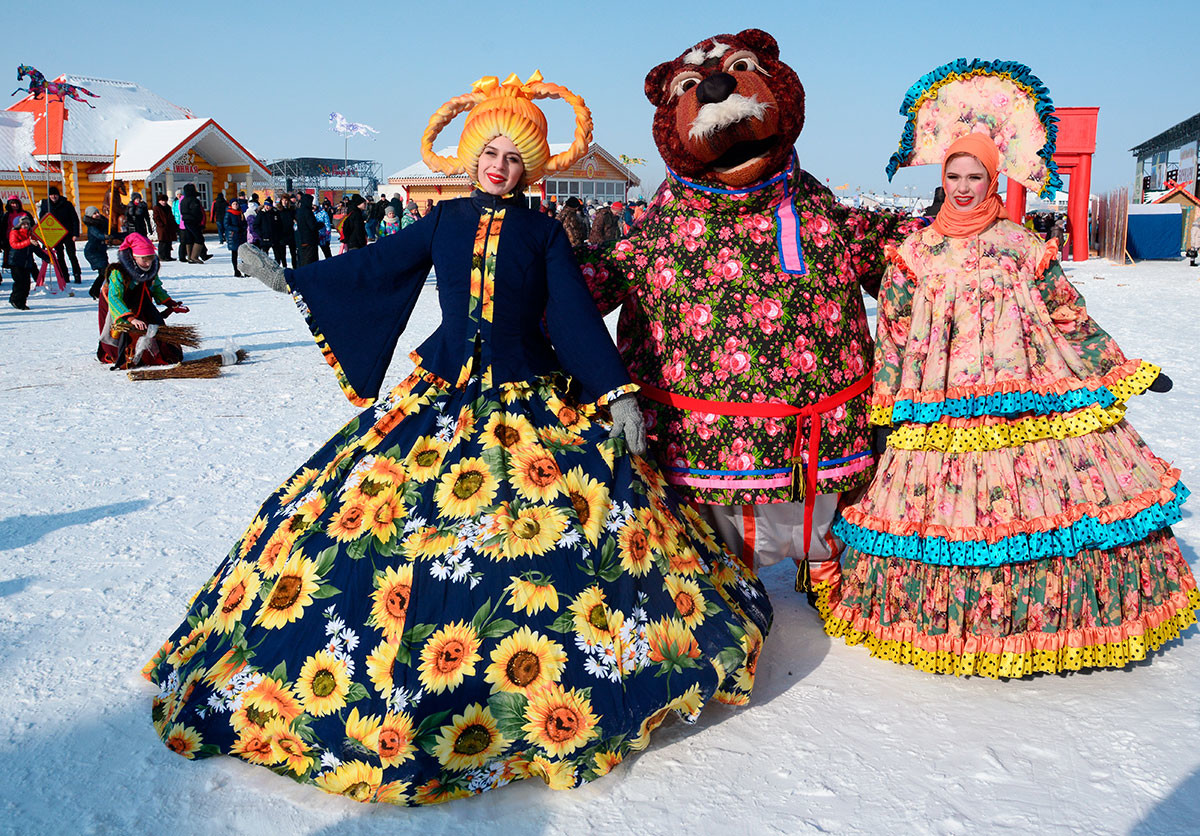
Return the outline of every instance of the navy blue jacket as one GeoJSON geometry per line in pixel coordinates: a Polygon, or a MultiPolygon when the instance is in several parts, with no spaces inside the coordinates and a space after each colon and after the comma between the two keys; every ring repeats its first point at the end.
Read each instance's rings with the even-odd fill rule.
{"type": "Polygon", "coordinates": [[[228,249],[235,250],[247,242],[247,222],[242,209],[236,201],[229,204],[224,217],[224,222],[226,230],[227,243],[228,249]]]}
{"type": "Polygon", "coordinates": [[[453,383],[467,359],[475,324],[470,320],[470,277],[476,232],[485,209],[506,208],[496,255],[494,305],[490,344],[482,344],[482,363],[491,365],[495,384],[522,381],[563,369],[581,385],[583,399],[593,401],[632,382],[585,284],[561,225],[515,200],[504,201],[477,193],[474,197],[441,202],[426,217],[371,246],[286,272],[288,284],[302,298],[314,336],[323,342],[328,361],[341,367],[347,397],[363,406],[376,398],[400,335],[405,328],[430,269],[435,266],[442,321],[433,334],[417,349],[423,368],[453,383]]]}

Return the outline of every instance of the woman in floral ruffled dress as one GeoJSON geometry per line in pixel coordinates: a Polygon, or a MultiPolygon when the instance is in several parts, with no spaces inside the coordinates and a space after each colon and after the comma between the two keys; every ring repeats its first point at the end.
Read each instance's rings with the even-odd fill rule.
{"type": "Polygon", "coordinates": [[[772,612],[761,584],[722,549],[695,511],[676,502],[654,464],[626,451],[644,446],[644,430],[631,385],[557,222],[524,206],[524,185],[572,163],[589,147],[591,120],[579,97],[536,76],[529,81],[485,79],[436,113],[422,149],[429,164],[472,175],[479,187],[470,198],[441,202],[424,218],[371,246],[285,273],[253,248],[244,248],[239,268],[294,296],[350,400],[369,407],[431,267],[435,267],[443,321],[415,355],[419,367],[380,404],[356,417],[274,494],[191,605],[186,618],[145,670],[160,689],[152,712],[165,744],[189,759],[225,753],[354,800],[416,805],[446,801],[533,776],[565,789],[608,773],[674,710],[693,721],[708,700],[745,704],[772,612]],[[577,110],[576,142],[562,155],[550,157],[544,118],[532,98],[566,98],[577,110]],[[438,130],[463,110],[470,110],[456,160],[436,156],[431,143],[438,130]]]}
{"type": "Polygon", "coordinates": [[[888,251],[890,266],[879,297],[872,422],[892,430],[874,479],[861,500],[844,510],[834,530],[845,543],[841,595],[824,603],[827,632],[870,647],[871,654],[932,672],[1001,677],[1126,665],[1180,634],[1200,604],[1193,575],[1169,527],[1180,519],[1180,505],[1188,493],[1177,470],[1153,454],[1123,418],[1126,399],[1149,388],[1163,392],[1171,386],[1156,366],[1127,356],[1093,320],[1056,260],[1056,247],[1006,218],[997,190],[1000,156],[993,140],[975,132],[950,144],[943,163],[944,204],[933,224],[888,251]]]}

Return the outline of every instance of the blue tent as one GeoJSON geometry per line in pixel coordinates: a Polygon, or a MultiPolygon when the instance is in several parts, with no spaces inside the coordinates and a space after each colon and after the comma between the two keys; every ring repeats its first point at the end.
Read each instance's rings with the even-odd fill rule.
{"type": "Polygon", "coordinates": [[[1180,245],[1182,238],[1182,208],[1175,204],[1136,204],[1129,207],[1127,246],[1129,253],[1134,260],[1157,259],[1172,259],[1180,257],[1180,245]]]}

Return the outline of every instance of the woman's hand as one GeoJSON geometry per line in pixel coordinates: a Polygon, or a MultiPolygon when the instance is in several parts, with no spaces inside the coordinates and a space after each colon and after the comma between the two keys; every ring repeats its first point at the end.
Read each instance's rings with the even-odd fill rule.
{"type": "Polygon", "coordinates": [[[633,394],[625,394],[610,402],[609,406],[613,421],[613,427],[609,437],[624,436],[627,447],[631,453],[641,456],[645,455],[647,448],[644,418],[633,394]]]}
{"type": "Polygon", "coordinates": [[[147,330],[147,326],[144,321],[135,317],[129,317],[128,322],[132,329],[142,331],[147,330]]]}

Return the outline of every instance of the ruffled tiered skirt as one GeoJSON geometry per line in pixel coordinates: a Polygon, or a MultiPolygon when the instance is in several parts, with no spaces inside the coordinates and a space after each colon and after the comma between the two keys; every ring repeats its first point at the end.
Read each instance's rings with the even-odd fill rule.
{"type": "Polygon", "coordinates": [[[1119,667],[1144,658],[1192,624],[1200,599],[1193,576],[1170,530],[1188,493],[1177,471],[1153,454],[1123,418],[1125,399],[1144,390],[1158,375],[1158,368],[1134,359],[1104,377],[1045,392],[1026,386],[922,404],[909,401],[890,405],[897,425],[865,497],[845,509],[833,528],[843,544],[841,589],[827,589],[819,603],[828,633],[868,647],[873,655],[938,673],[1008,677],[1098,667],[1119,667]]]}

